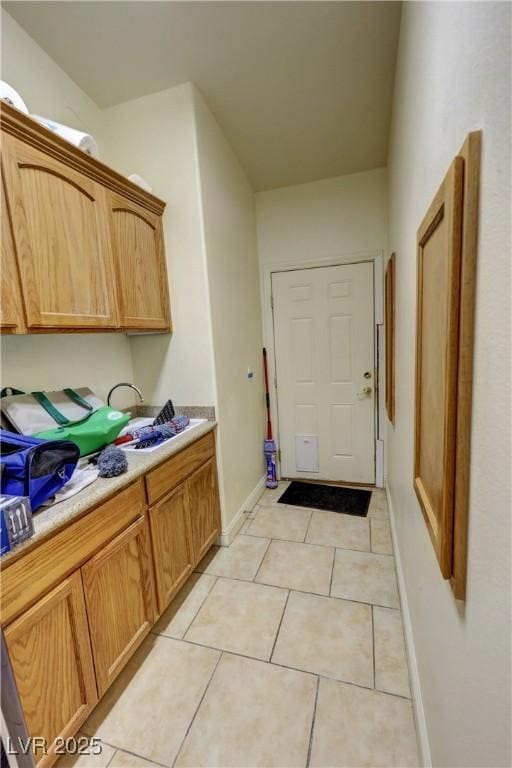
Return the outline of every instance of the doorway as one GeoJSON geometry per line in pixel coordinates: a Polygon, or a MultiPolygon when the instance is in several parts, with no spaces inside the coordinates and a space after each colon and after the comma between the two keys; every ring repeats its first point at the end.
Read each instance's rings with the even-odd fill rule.
{"type": "Polygon", "coordinates": [[[282,477],[365,484],[375,484],[375,388],[374,285],[373,262],[358,263],[275,272],[271,275],[277,398],[282,477]]]}

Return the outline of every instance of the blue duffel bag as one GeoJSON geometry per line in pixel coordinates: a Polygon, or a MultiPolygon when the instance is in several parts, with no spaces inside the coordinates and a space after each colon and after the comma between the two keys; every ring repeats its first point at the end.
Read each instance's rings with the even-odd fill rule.
{"type": "Polygon", "coordinates": [[[66,440],[47,440],[14,433],[0,429],[1,494],[27,497],[31,500],[32,511],[36,509],[68,482],[74,471],[80,455],[79,447],[73,442],[66,440]]]}

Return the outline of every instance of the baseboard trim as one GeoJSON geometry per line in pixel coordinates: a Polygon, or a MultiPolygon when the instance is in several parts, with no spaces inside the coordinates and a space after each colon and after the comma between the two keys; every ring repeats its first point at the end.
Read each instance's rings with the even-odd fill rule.
{"type": "Polygon", "coordinates": [[[229,546],[237,535],[244,522],[244,513],[252,508],[259,498],[265,487],[266,475],[263,475],[254,488],[245,500],[227,527],[222,529],[220,536],[217,538],[216,543],[221,546],[229,546]]]}
{"type": "Polygon", "coordinates": [[[432,768],[432,762],[425,713],[422,698],[420,681],[415,650],[413,633],[403,569],[396,530],[396,521],[391,493],[387,480],[385,487],[388,505],[398,584],[402,613],[404,636],[407,653],[412,699],[421,765],[425,768],[432,768]]]}

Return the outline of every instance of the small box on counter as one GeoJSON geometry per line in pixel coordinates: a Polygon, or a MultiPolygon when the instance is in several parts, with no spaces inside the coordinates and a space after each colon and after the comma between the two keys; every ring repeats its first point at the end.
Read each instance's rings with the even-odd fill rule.
{"type": "Polygon", "coordinates": [[[33,528],[32,511],[30,501],[28,497],[15,496],[9,495],[0,495],[0,556],[14,548],[20,543],[33,535],[33,528]]]}

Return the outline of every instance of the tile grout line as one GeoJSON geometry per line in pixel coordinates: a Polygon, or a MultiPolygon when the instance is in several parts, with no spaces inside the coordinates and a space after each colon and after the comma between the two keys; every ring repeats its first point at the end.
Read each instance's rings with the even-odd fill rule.
{"type": "MultiPolygon", "coordinates": [[[[220,577],[213,574],[200,574],[203,575],[208,575],[213,577],[214,581],[207,593],[204,597],[187,626],[181,637],[176,637],[172,635],[167,635],[164,633],[153,632],[153,628],[150,633],[156,636],[162,636],[177,640],[182,640],[189,630],[192,624],[195,620],[199,612],[212,591],[217,583],[220,577]]],[[[168,607],[173,604],[171,600],[171,602],[168,607]]]]}
{"type": "MultiPolygon", "coordinates": [[[[102,744],[104,744],[114,750],[114,753],[109,760],[107,764],[107,768],[110,765],[118,751],[126,753],[146,761],[151,764],[153,764],[162,768],[171,768],[171,764],[163,763],[144,756],[130,749],[116,745],[101,738],[100,740],[102,744]]],[[[90,738],[95,738],[93,737],[87,737],[90,738]]]]}
{"type": "MultiPolygon", "coordinates": [[[[374,690],[385,695],[411,702],[411,697],[376,688],[375,629],[374,607],[397,612],[402,618],[401,605],[399,608],[334,596],[330,594],[332,587],[334,566],[336,558],[336,550],[345,548],[328,545],[315,545],[333,548],[329,592],[324,594],[259,582],[255,582],[270,548],[272,541],[289,541],[268,536],[268,542],[254,577],[250,580],[199,571],[195,573],[212,576],[214,581],[195,612],[182,637],[175,637],[151,631],[152,636],[160,636],[179,642],[183,642],[193,646],[206,648],[216,651],[219,655],[172,762],[168,764],[155,761],[123,747],[110,744],[102,739],[100,741],[114,750],[106,765],[110,766],[118,751],[132,755],[162,768],[172,768],[176,763],[212,682],[219,664],[225,654],[239,657],[284,669],[292,670],[303,674],[312,675],[316,678],[316,690],[313,709],[306,765],[310,765],[314,736],[314,732],[320,685],[322,679],[356,687],[369,691],[374,690]],[[371,609],[371,629],[373,664],[373,688],[338,678],[324,675],[272,661],[290,597],[292,591],[316,597],[326,597],[347,602],[368,605],[371,609]],[[265,586],[288,590],[275,636],[270,656],[267,660],[185,639],[185,636],[190,629],[215,586],[221,578],[246,583],[256,583],[265,586]]],[[[290,543],[310,543],[306,541],[313,514],[312,510],[303,542],[291,541],[290,543]]],[[[371,521],[369,518],[370,539],[371,548],[371,521]]],[[[375,553],[370,550],[369,554],[380,555],[384,553],[375,553]]],[[[348,550],[355,552],[366,552],[366,550],[348,550]]],[[[237,536],[244,535],[253,535],[240,532],[237,536]]]]}
{"type": "Polygon", "coordinates": [[[303,543],[307,543],[306,540],[308,535],[312,520],[314,511],[312,508],[309,518],[304,537],[303,542],[303,543]]]}
{"type": "Polygon", "coordinates": [[[306,767],[309,768],[310,764],[312,749],[314,734],[314,729],[316,717],[317,706],[319,693],[320,678],[321,677],[317,676],[315,697],[313,709],[313,713],[310,734],[308,749],[306,764],[306,767]]]}
{"type": "MultiPolygon", "coordinates": [[[[360,600],[353,598],[334,595],[328,593],[312,592],[297,588],[264,582],[244,579],[232,576],[221,576],[214,574],[206,574],[209,575],[216,576],[217,580],[221,578],[249,584],[253,583],[258,585],[272,587],[280,589],[293,591],[320,597],[329,597],[333,599],[365,605],[378,607],[396,611],[401,611],[401,607],[398,607],[360,600]]],[[[182,638],[175,638],[169,635],[163,635],[163,633],[152,633],[152,634],[165,636],[180,640],[182,638]]]]}
{"type": "Polygon", "coordinates": [[[283,610],[277,629],[272,648],[268,661],[270,664],[274,653],[277,642],[278,636],[281,629],[282,624],[288,603],[291,594],[291,590],[289,590],[285,601],[283,610]]]}
{"type": "Polygon", "coordinates": [[[205,574],[208,575],[212,575],[215,580],[211,587],[208,591],[194,615],[192,619],[189,623],[186,630],[183,634],[182,638],[178,639],[183,639],[191,627],[209,596],[218,583],[220,577],[216,575],[212,574],[205,574]]]}
{"type": "Polygon", "coordinates": [[[336,557],[336,548],[334,548],[333,553],[333,557],[332,559],[331,570],[329,588],[328,596],[331,597],[333,579],[334,573],[334,569],[336,557]]]}
{"type": "MultiPolygon", "coordinates": [[[[272,538],[268,538],[268,543],[262,558],[256,571],[252,579],[252,583],[257,583],[256,580],[260,570],[267,555],[273,540],[272,538]]],[[[259,537],[262,538],[267,538],[265,537],[259,537]]]]}
{"type": "Polygon", "coordinates": [[[258,662],[264,664],[268,664],[283,669],[290,670],[304,674],[339,683],[356,687],[368,691],[376,691],[385,695],[389,695],[407,701],[411,702],[411,697],[402,695],[353,682],[348,680],[329,676],[316,672],[274,661],[267,660],[245,654],[240,652],[227,649],[222,649],[195,641],[185,639],[177,642],[183,642],[193,646],[207,649],[219,652],[223,655],[226,654],[258,662]]]}
{"type": "Polygon", "coordinates": [[[289,539],[280,538],[273,536],[274,537],[263,536],[246,532],[247,533],[240,533],[236,536],[249,536],[253,538],[269,538],[271,541],[284,542],[295,544],[301,544],[307,546],[312,546],[328,548],[334,547],[336,549],[341,549],[347,551],[370,554],[376,555],[378,556],[393,557],[393,554],[381,553],[366,549],[355,549],[333,544],[325,544],[289,539]]]}
{"type": "MultiPolygon", "coordinates": [[[[398,694],[391,692],[365,686],[349,681],[316,673],[303,669],[296,668],[291,666],[249,656],[238,652],[221,649],[184,639],[174,641],[185,643],[197,647],[208,648],[219,653],[219,657],[207,683],[204,691],[197,706],[178,749],[172,764],[166,764],[155,761],[138,754],[121,746],[115,745],[101,739],[102,743],[106,744],[115,750],[120,750],[149,761],[164,768],[170,768],[171,765],[174,766],[207,692],[211,684],[217,668],[222,658],[226,653],[230,655],[248,659],[265,664],[269,664],[284,669],[289,669],[303,674],[315,676],[317,679],[317,687],[321,679],[330,680],[346,685],[350,685],[367,691],[376,690],[384,695],[411,702],[411,697],[398,694]]],[[[113,754],[110,760],[113,760],[114,756],[113,754]]],[[[311,731],[311,740],[313,731],[311,731]]]]}
{"type": "Polygon", "coordinates": [[[180,743],[179,747],[171,764],[171,768],[173,768],[178,758],[193,724],[211,683],[220,662],[224,654],[223,650],[215,649],[214,650],[220,651],[219,656],[202,694],[195,710],[186,730],[183,738],[180,743]]]}
{"type": "Polygon", "coordinates": [[[374,612],[374,607],[372,604],[371,609],[371,618],[372,630],[371,634],[372,644],[373,668],[373,686],[376,690],[376,667],[375,644],[375,635],[374,612]]]}
{"type": "MultiPolygon", "coordinates": [[[[227,578],[248,583],[254,582],[255,577],[266,555],[272,539],[270,537],[254,536],[250,536],[253,538],[259,538],[268,542],[255,575],[251,579],[231,576],[227,576],[221,573],[215,573],[207,570],[201,571],[196,568],[192,573],[204,574],[218,578],[227,578]]],[[[249,534],[245,534],[239,533],[230,545],[226,547],[220,546],[216,549],[224,549],[228,550],[241,535],[245,536],[249,534]]],[[[207,568],[212,564],[208,563],[207,568]]]]}

